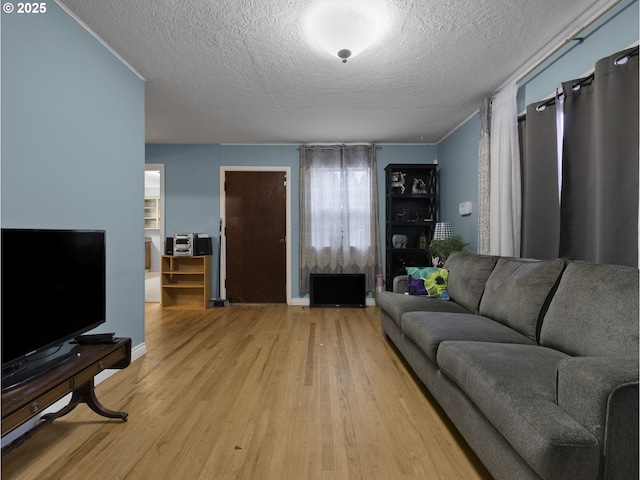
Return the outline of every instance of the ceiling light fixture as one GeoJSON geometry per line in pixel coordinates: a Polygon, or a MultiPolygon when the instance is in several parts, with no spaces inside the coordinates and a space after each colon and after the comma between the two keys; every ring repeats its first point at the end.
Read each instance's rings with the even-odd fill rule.
{"type": "Polygon", "coordinates": [[[330,54],[339,58],[345,63],[370,45],[382,35],[384,29],[384,25],[382,13],[370,4],[357,1],[326,1],[318,4],[310,10],[306,23],[308,33],[314,41],[330,54]]]}

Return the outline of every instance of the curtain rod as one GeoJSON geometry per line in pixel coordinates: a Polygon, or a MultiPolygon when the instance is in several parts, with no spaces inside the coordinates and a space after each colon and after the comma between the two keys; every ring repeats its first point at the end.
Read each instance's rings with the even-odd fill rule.
{"type": "Polygon", "coordinates": [[[366,142],[362,142],[342,143],[337,142],[335,143],[307,143],[302,145],[305,147],[325,147],[346,146],[373,146],[373,143],[366,142]]]}
{"type": "Polygon", "coordinates": [[[375,147],[375,145],[370,143],[354,143],[350,144],[329,144],[331,145],[323,144],[306,144],[301,146],[301,148],[308,149],[314,149],[319,148],[322,150],[331,150],[337,147],[339,148],[352,147],[375,147]]]}
{"type": "Polygon", "coordinates": [[[621,0],[616,0],[593,18],[587,23],[566,39],[559,45],[532,66],[527,69],[526,72],[518,77],[515,83],[518,84],[539,67],[568,44],[573,41],[578,41],[582,42],[584,39],[579,37],[579,35],[591,26],[605,15],[612,9],[619,4],[621,0]]]}
{"type": "MultiPolygon", "coordinates": [[[[539,102],[536,107],[536,111],[541,111],[548,107],[556,104],[558,100],[564,98],[565,94],[556,88],[555,95],[551,96],[548,98],[539,102]]],[[[634,56],[638,56],[640,53],[640,46],[635,46],[625,50],[626,53],[620,55],[615,59],[614,64],[617,65],[620,60],[634,56]]],[[[579,88],[592,82],[595,77],[595,72],[592,73],[581,78],[572,83],[571,88],[574,89],[574,86],[579,88]]],[[[518,122],[526,118],[526,111],[518,114],[518,122]]],[[[626,61],[619,64],[623,65],[626,61]]]]}

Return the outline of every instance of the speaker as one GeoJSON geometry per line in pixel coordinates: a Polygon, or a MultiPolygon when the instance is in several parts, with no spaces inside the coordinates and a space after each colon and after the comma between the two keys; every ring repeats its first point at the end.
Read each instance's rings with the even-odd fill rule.
{"type": "Polygon", "coordinates": [[[173,237],[166,237],[165,248],[165,255],[173,255],[174,248],[173,247],[173,237]]]}
{"type": "Polygon", "coordinates": [[[202,256],[203,255],[213,255],[212,241],[212,237],[202,237],[198,236],[195,241],[195,250],[194,255],[202,256]]]}

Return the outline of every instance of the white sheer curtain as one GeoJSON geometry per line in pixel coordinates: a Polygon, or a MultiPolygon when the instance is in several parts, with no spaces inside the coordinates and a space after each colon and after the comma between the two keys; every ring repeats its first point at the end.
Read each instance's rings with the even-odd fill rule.
{"type": "Polygon", "coordinates": [[[520,257],[521,225],[521,178],[518,131],[516,96],[517,90],[516,84],[512,83],[506,87],[493,98],[491,115],[490,168],[491,175],[490,186],[490,253],[496,255],[520,257]]]}
{"type": "Polygon", "coordinates": [[[365,273],[367,291],[374,290],[375,275],[381,272],[375,151],[373,146],[338,146],[301,147],[301,173],[300,240],[301,244],[300,267],[300,292],[309,292],[309,273],[365,273]]]}

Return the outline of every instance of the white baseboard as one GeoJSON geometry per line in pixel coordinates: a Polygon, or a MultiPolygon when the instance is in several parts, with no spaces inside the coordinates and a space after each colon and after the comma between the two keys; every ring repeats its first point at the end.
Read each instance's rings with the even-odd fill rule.
{"type": "Polygon", "coordinates": [[[292,306],[309,306],[310,304],[310,299],[308,298],[292,298],[290,304],[292,306]]]}
{"type": "MultiPolygon", "coordinates": [[[[1,440],[1,447],[3,448],[35,427],[40,422],[40,418],[45,414],[58,411],[69,403],[72,394],[68,394],[44,410],[39,414],[29,420],[5,436],[1,440]]],[[[101,372],[94,377],[94,384],[97,385],[111,376],[121,371],[117,369],[108,369],[101,372]]],[[[147,350],[144,342],[132,348],[132,362],[145,355],[147,350]]]]}

